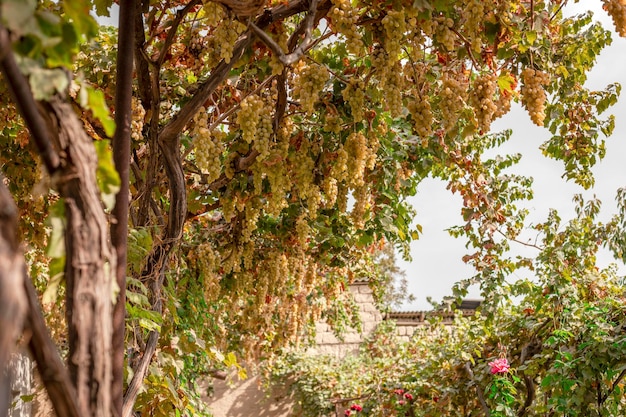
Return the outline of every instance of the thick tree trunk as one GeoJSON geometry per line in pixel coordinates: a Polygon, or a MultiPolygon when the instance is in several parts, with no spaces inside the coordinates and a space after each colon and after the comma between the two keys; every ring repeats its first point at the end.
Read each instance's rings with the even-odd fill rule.
{"type": "Polygon", "coordinates": [[[0,417],[6,417],[14,396],[10,390],[11,384],[11,376],[8,370],[12,355],[15,351],[17,340],[23,329],[23,323],[26,311],[26,297],[21,283],[21,279],[25,266],[19,243],[17,232],[17,208],[4,182],[4,178],[0,175],[0,417]]]}
{"type": "Polygon", "coordinates": [[[95,175],[98,162],[92,140],[85,132],[80,121],[69,104],[58,98],[53,98],[44,106],[48,127],[62,161],[60,170],[55,177],[60,193],[64,200],[67,223],[65,236],[66,250],[65,276],[66,280],[66,313],[69,337],[69,352],[68,365],[76,390],[78,405],[83,416],[111,417],[111,374],[112,308],[113,296],[112,277],[115,270],[116,260],[109,243],[108,220],[103,209],[95,175]]]}
{"type": "MultiPolygon", "coordinates": [[[[40,313],[29,290],[29,324],[34,328],[30,346],[38,363],[53,375],[42,375],[48,390],[57,388],[62,398],[54,405],[61,416],[111,417],[111,370],[112,308],[113,295],[112,276],[116,268],[116,259],[111,250],[108,221],[103,208],[95,175],[98,162],[92,139],[86,134],[82,124],[70,104],[56,97],[38,107],[33,98],[28,82],[19,70],[14,59],[7,31],[0,26],[0,69],[5,77],[12,95],[55,186],[64,200],[67,223],[65,236],[66,256],[65,274],[66,284],[66,313],[69,337],[68,369],[76,392],[66,381],[65,370],[58,366],[56,352],[50,345],[40,313]],[[32,342],[35,337],[44,342],[46,346],[34,346],[32,342]]],[[[0,314],[0,370],[6,365],[7,357],[15,342],[16,333],[22,329],[23,308],[18,302],[23,296],[24,289],[29,289],[29,283],[24,284],[26,273],[23,257],[18,253],[16,212],[7,188],[0,184],[0,314]]],[[[0,392],[0,413],[3,413],[3,399],[0,392]]],[[[0,387],[6,387],[5,381],[0,380],[0,387]]]]}

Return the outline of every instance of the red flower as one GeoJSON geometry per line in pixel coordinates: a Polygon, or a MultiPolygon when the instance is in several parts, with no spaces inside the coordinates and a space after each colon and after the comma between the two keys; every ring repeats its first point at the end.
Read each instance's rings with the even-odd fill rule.
{"type": "Polygon", "coordinates": [[[407,403],[403,400],[399,400],[398,403],[398,404],[402,406],[406,404],[407,403]]]}
{"type": "Polygon", "coordinates": [[[363,407],[361,405],[357,404],[352,404],[354,405],[351,405],[350,409],[359,412],[357,411],[362,411],[363,407]]]}
{"type": "Polygon", "coordinates": [[[344,414],[345,416],[349,416],[351,415],[351,411],[349,410],[345,410],[344,414]]]}
{"type": "Polygon", "coordinates": [[[404,396],[407,400],[412,401],[413,399],[413,398],[412,394],[408,393],[405,393],[404,396]]]}
{"type": "Polygon", "coordinates": [[[402,389],[398,389],[394,390],[394,393],[398,395],[402,395],[404,392],[404,390],[402,389]]]}

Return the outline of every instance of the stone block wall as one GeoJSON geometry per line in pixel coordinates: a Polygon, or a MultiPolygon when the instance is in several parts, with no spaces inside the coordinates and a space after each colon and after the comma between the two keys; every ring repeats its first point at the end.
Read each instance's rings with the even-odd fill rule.
{"type": "Polygon", "coordinates": [[[316,325],[316,346],[309,349],[309,353],[314,354],[327,354],[342,357],[356,352],[359,346],[383,320],[383,316],[379,310],[375,306],[372,292],[367,283],[368,282],[356,282],[349,287],[350,290],[358,307],[362,325],[362,333],[354,329],[349,329],[343,335],[342,339],[337,338],[329,325],[325,323],[321,322],[316,325]]]}

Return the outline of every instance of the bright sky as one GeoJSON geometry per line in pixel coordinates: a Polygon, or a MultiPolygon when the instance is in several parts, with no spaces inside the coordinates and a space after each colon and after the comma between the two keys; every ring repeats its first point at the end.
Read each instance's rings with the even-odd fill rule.
{"type": "MultiPolygon", "coordinates": [[[[534,200],[525,204],[530,213],[527,221],[535,223],[545,220],[550,208],[557,208],[564,222],[574,215],[572,196],[578,192],[589,199],[596,195],[603,203],[602,218],[607,219],[615,212],[614,199],[618,188],[626,186],[626,165],[624,161],[626,150],[626,91],[623,91],[621,100],[605,114],[616,114],[616,125],[614,133],[606,142],[607,156],[594,169],[596,184],[592,190],[587,191],[561,178],[563,171],[562,163],[548,159],[541,155],[539,147],[550,135],[548,131],[533,125],[525,111],[515,104],[512,112],[492,125],[493,132],[509,128],[513,130],[512,139],[498,150],[499,154],[522,153],[522,161],[510,171],[533,177],[534,200]]],[[[409,284],[408,289],[416,298],[415,302],[404,306],[402,310],[426,310],[432,307],[426,300],[429,295],[436,301],[441,301],[444,296],[450,295],[453,284],[461,279],[474,275],[473,269],[462,262],[461,258],[466,252],[463,241],[451,238],[444,229],[463,223],[460,215],[461,199],[457,196],[451,196],[442,181],[428,180],[422,184],[412,202],[417,212],[416,222],[423,226],[423,234],[420,240],[413,242],[411,246],[412,262],[399,261],[400,266],[406,273],[409,284]]],[[[626,40],[613,33],[613,44],[604,50],[591,74],[587,84],[589,88],[602,89],[610,83],[619,82],[626,89],[626,40]]],[[[599,9],[600,2],[596,1],[598,8],[593,18],[601,21],[607,28],[613,28],[612,22],[603,10],[599,9]]],[[[568,12],[573,14],[585,9],[592,2],[581,2],[568,7],[568,12]]],[[[478,298],[479,290],[470,291],[468,298],[478,298]]],[[[599,262],[610,262],[607,258],[599,262]]],[[[512,250],[526,250],[518,247],[512,250]]],[[[525,255],[533,254],[526,251],[525,255]]]]}

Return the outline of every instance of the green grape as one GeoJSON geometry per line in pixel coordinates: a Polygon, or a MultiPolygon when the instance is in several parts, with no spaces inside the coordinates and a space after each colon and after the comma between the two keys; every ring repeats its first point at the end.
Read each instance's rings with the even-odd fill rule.
{"type": "Polygon", "coordinates": [[[479,76],[474,82],[472,94],[470,97],[470,101],[474,109],[479,129],[484,133],[488,132],[497,110],[497,106],[494,102],[494,98],[497,88],[497,79],[494,73],[490,73],[479,76]]]}
{"type": "Polygon", "coordinates": [[[521,74],[523,84],[521,88],[522,100],[522,104],[527,110],[533,122],[534,123],[539,126],[543,126],[545,115],[545,109],[546,95],[543,86],[548,84],[550,80],[547,73],[529,68],[525,68],[521,74]]]}
{"type": "Polygon", "coordinates": [[[192,128],[190,134],[194,141],[194,154],[197,167],[204,173],[208,174],[208,182],[218,179],[221,173],[221,157],[224,151],[223,139],[225,135],[222,131],[215,130],[211,132],[208,127],[208,112],[202,107],[199,112],[194,116],[192,128]]]}
{"type": "Polygon", "coordinates": [[[349,103],[354,122],[361,122],[364,118],[364,109],[366,108],[365,97],[365,87],[363,81],[359,79],[352,79],[342,93],[343,98],[349,103]]]}
{"type": "Polygon", "coordinates": [[[325,67],[314,63],[309,65],[304,61],[300,61],[295,69],[296,77],[293,89],[293,96],[299,100],[300,105],[305,112],[310,116],[314,111],[314,107],[319,99],[319,94],[323,89],[326,83],[329,79],[329,74],[325,67]]]}
{"type": "Polygon", "coordinates": [[[349,51],[357,55],[362,55],[364,47],[361,35],[357,25],[359,18],[357,11],[352,5],[350,0],[332,0],[332,6],[328,14],[332,27],[346,38],[346,46],[349,51]]]}

